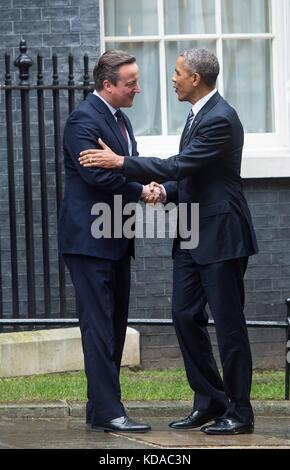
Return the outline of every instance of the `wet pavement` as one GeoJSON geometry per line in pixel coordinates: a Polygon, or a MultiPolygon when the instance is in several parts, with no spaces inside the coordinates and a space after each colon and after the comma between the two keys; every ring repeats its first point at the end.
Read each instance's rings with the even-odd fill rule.
{"type": "MultiPolygon", "coordinates": [[[[72,417],[56,418],[16,418],[1,417],[0,422],[0,449],[209,449],[290,449],[290,416],[276,416],[257,416],[255,430],[253,434],[233,436],[209,436],[197,430],[177,431],[171,430],[168,426],[168,422],[180,416],[169,417],[159,416],[145,418],[141,421],[152,424],[152,431],[144,434],[93,433],[87,429],[83,418],[72,417]]],[[[132,418],[141,419],[135,416],[131,413],[132,418]]]]}

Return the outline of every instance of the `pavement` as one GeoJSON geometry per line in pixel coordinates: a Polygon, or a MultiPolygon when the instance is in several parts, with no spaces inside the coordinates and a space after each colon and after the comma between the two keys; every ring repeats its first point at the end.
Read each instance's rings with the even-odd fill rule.
{"type": "Polygon", "coordinates": [[[150,452],[159,449],[179,449],[183,452],[189,449],[285,449],[290,450],[290,401],[254,401],[253,405],[256,418],[255,432],[251,434],[232,436],[208,436],[197,429],[184,431],[174,431],[167,426],[170,421],[188,415],[191,409],[191,402],[126,402],[125,406],[130,417],[152,425],[152,431],[144,434],[114,433],[93,433],[87,430],[85,423],[85,403],[58,401],[57,402],[9,403],[0,403],[0,449],[101,449],[105,450],[114,449],[151,449],[150,452]]]}

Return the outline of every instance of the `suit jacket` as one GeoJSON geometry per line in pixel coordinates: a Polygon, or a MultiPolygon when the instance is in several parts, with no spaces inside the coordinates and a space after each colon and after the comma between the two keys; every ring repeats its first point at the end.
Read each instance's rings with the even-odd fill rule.
{"type": "MultiPolygon", "coordinates": [[[[90,93],[85,100],[71,113],[67,121],[64,131],[63,145],[65,173],[65,189],[59,222],[59,247],[61,253],[80,254],[114,260],[121,259],[128,248],[133,255],[134,242],[124,238],[103,238],[97,239],[92,236],[91,225],[97,216],[91,214],[92,206],[96,203],[107,203],[111,210],[112,233],[114,224],[114,195],[122,195],[124,204],[128,202],[138,202],[142,191],[142,184],[135,182],[128,182],[125,176],[120,172],[115,172],[103,169],[90,169],[82,167],[78,160],[79,154],[82,150],[99,147],[97,140],[100,136],[117,154],[128,155],[128,149],[114,117],[109,109],[101,99],[90,93]]],[[[130,121],[123,112],[123,116],[132,144],[132,153],[138,155],[137,146],[130,121]]]]}
{"type": "Polygon", "coordinates": [[[199,223],[199,246],[190,251],[195,261],[202,265],[252,255],[258,251],[257,243],[249,209],[243,193],[242,180],[240,176],[241,162],[244,135],[241,123],[236,112],[217,92],[210,99],[198,113],[195,118],[186,141],[183,133],[181,137],[179,154],[165,159],[153,158],[125,158],[123,172],[126,177],[143,178],[143,182],[153,180],[160,182],[172,181],[165,184],[168,202],[185,203],[199,203],[200,218],[199,223]]]}

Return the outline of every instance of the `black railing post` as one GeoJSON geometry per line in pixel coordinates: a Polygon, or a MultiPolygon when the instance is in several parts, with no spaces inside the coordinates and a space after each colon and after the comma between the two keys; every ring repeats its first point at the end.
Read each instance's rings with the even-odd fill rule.
{"type": "MultiPolygon", "coordinates": [[[[84,87],[88,87],[90,85],[89,80],[89,59],[88,54],[84,54],[84,70],[83,81],[83,85],[84,87]]],[[[89,92],[89,91],[87,88],[84,88],[83,94],[85,99],[89,92]]]]}
{"type": "Polygon", "coordinates": [[[287,320],[286,335],[286,352],[285,373],[285,399],[289,401],[290,375],[290,298],[287,298],[285,302],[287,306],[287,317],[286,322],[287,320]]]}
{"type": "Polygon", "coordinates": [[[42,243],[43,265],[44,289],[44,308],[45,316],[50,317],[51,313],[51,301],[50,278],[49,251],[49,233],[48,228],[49,228],[48,205],[47,182],[46,162],[45,141],[45,131],[44,108],[44,91],[42,87],[43,85],[43,57],[38,53],[37,60],[37,86],[41,88],[37,88],[38,114],[38,122],[39,144],[40,171],[41,193],[41,207],[42,229],[42,243]]]}
{"type": "Polygon", "coordinates": [[[70,114],[73,110],[75,106],[75,91],[74,87],[75,83],[74,80],[73,67],[74,63],[73,61],[74,59],[72,54],[70,52],[68,59],[69,70],[68,81],[68,85],[69,89],[68,90],[68,106],[69,112],[70,114]]]}
{"type": "MultiPolygon", "coordinates": [[[[58,67],[57,55],[53,54],[52,58],[53,70],[53,79],[52,83],[53,87],[52,94],[53,92],[53,110],[54,132],[55,169],[56,187],[57,216],[57,222],[59,219],[60,209],[62,201],[62,172],[61,149],[60,122],[60,97],[59,90],[58,67]]],[[[59,278],[60,316],[65,317],[66,313],[66,293],[65,270],[64,262],[62,256],[58,253],[59,278]]]]}
{"type": "Polygon", "coordinates": [[[35,278],[34,253],[33,218],[32,178],[31,175],[31,157],[30,134],[30,119],[29,96],[30,87],[29,86],[29,69],[33,62],[26,53],[27,49],[26,40],[20,40],[20,54],[13,64],[19,68],[20,88],[21,100],[22,133],[23,155],[24,189],[25,211],[25,223],[26,245],[26,258],[27,280],[28,302],[28,317],[36,317],[35,278]]]}
{"type": "MultiPolygon", "coordinates": [[[[8,182],[9,213],[10,235],[10,239],[11,259],[10,257],[11,269],[12,295],[13,318],[19,318],[19,302],[18,279],[17,247],[16,209],[15,184],[14,159],[13,125],[12,102],[12,90],[8,88],[5,91],[6,117],[7,150],[7,160],[8,182]]],[[[6,53],[5,56],[5,85],[9,87],[12,84],[10,70],[10,55],[6,53]]]]}

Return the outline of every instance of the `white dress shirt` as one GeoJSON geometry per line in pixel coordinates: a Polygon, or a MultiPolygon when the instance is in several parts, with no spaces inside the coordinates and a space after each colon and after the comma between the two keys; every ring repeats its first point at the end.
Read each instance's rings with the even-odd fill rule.
{"type": "Polygon", "coordinates": [[[194,115],[195,118],[197,114],[210,99],[217,91],[216,87],[214,90],[213,90],[195,103],[192,107],[192,111],[194,115]]]}

